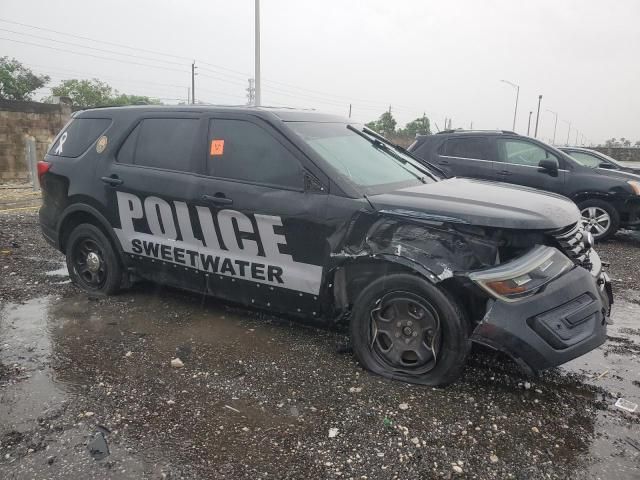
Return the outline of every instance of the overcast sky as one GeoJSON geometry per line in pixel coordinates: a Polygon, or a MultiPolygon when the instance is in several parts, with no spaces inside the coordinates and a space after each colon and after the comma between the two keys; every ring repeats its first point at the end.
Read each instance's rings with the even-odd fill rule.
{"type": "MultiPolygon", "coordinates": [[[[575,128],[593,143],[612,137],[640,140],[640,0],[505,1],[347,0],[261,0],[263,104],[314,108],[346,115],[352,102],[354,119],[366,121],[376,118],[389,106],[401,125],[424,113],[442,129],[445,117],[452,118],[454,127],[512,129],[515,88],[500,82],[502,78],[521,85],[516,130],[526,134],[529,111],[533,111],[531,130],[533,136],[538,96],[543,94],[539,136],[549,142],[554,133],[554,115],[546,109],[559,112],[556,143],[565,143],[569,120],[572,124],[571,143],[575,141],[575,128]]],[[[9,55],[52,77],[53,85],[66,78],[100,78],[122,92],[165,98],[168,104],[186,96],[190,81],[190,59],[196,59],[199,75],[196,80],[196,99],[223,104],[245,103],[247,80],[253,73],[253,0],[150,1],[0,0],[0,55],[9,55]],[[141,50],[126,49],[89,39],[125,45],[141,50]],[[70,33],[87,39],[66,36],[48,30],[70,33]],[[49,29],[35,29],[8,21],[49,29]],[[95,57],[117,58],[130,63],[95,57]],[[46,48],[14,41],[55,47],[46,48]]]]}

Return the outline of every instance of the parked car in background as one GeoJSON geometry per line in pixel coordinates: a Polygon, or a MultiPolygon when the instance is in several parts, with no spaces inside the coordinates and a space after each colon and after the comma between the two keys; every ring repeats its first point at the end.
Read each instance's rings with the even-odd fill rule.
{"type": "Polygon", "coordinates": [[[584,166],[592,168],[601,168],[613,170],[617,170],[629,173],[640,174],[640,168],[626,166],[609,156],[598,151],[586,148],[578,147],[559,147],[559,150],[565,152],[584,166]]]}
{"type": "Polygon", "coordinates": [[[452,383],[462,371],[472,340],[506,352],[528,371],[560,365],[603,344],[612,296],[610,283],[589,234],[584,232],[576,206],[564,197],[526,188],[467,179],[444,179],[383,138],[340,117],[283,109],[164,106],[105,108],[76,113],[38,167],[44,198],[39,218],[45,238],[66,255],[70,279],[91,294],[112,294],[140,277],[247,305],[325,323],[349,323],[354,353],[364,367],[385,377],[430,385],[452,383]]]}
{"type": "Polygon", "coordinates": [[[573,200],[579,207],[585,229],[591,233],[597,241],[612,237],[620,227],[629,228],[640,228],[640,177],[618,169],[596,168],[585,166],[568,154],[538,140],[507,131],[474,131],[450,130],[427,136],[419,136],[409,149],[415,156],[444,170],[449,176],[468,177],[518,184],[561,194],[573,200]]]}

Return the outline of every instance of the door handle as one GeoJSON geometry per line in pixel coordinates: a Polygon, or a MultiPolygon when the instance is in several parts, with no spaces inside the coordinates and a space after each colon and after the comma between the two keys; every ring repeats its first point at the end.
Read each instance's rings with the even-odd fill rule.
{"type": "Polygon", "coordinates": [[[121,185],[123,184],[123,180],[118,178],[117,176],[110,176],[108,177],[104,176],[106,177],[101,177],[101,180],[105,183],[111,186],[116,186],[121,185]]]}
{"type": "Polygon", "coordinates": [[[445,160],[440,160],[436,163],[443,165],[448,165],[449,163],[449,161],[445,160]]]}
{"type": "Polygon", "coordinates": [[[513,173],[507,170],[502,170],[497,172],[497,175],[505,176],[509,176],[513,173]]]}
{"type": "Polygon", "coordinates": [[[233,203],[233,199],[227,198],[221,194],[217,194],[213,196],[205,194],[201,197],[203,201],[205,201],[216,204],[223,205],[230,205],[233,203]]]}

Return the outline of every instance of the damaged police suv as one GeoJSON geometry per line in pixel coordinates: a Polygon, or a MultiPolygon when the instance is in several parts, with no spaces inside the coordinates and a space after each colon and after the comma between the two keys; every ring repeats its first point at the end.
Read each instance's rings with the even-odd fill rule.
{"type": "Polygon", "coordinates": [[[110,294],[142,278],[273,311],[327,323],[349,322],[354,353],[364,367],[386,377],[428,385],[446,384],[458,378],[473,341],[504,351],[529,372],[559,365],[604,343],[612,298],[610,284],[588,233],[583,232],[577,207],[564,197],[527,188],[471,179],[442,179],[437,169],[422,164],[374,132],[337,117],[312,112],[242,107],[140,107],[92,109],[75,114],[38,167],[43,194],[40,220],[45,239],[65,254],[72,282],[93,294],[110,294]]]}

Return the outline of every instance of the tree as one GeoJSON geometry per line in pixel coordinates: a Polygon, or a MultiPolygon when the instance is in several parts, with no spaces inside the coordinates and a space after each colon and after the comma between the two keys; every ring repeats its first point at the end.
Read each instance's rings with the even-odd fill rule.
{"type": "Polygon", "coordinates": [[[627,139],[624,139],[623,142],[622,141],[624,147],[630,147],[631,145],[631,141],[627,139]]]}
{"type": "Polygon", "coordinates": [[[51,77],[44,75],[36,75],[28,68],[14,58],[10,59],[6,56],[0,58],[0,99],[10,100],[25,101],[31,100],[32,95],[34,91],[45,86],[49,81],[51,77]]]}
{"type": "Polygon", "coordinates": [[[72,101],[73,105],[83,108],[87,108],[101,106],[119,106],[137,104],[161,104],[159,100],[144,96],[121,94],[106,83],[94,78],[91,80],[86,80],[72,79],[61,82],[61,84],[51,89],[52,95],[69,97],[72,101]]]}
{"type": "Polygon", "coordinates": [[[636,141],[634,145],[634,147],[640,147],[640,141],[636,141]]]}
{"type": "Polygon", "coordinates": [[[417,135],[431,135],[430,126],[430,122],[427,116],[424,115],[406,124],[405,128],[398,131],[398,135],[412,139],[415,139],[417,135]]]}
{"type": "Polygon", "coordinates": [[[380,116],[378,120],[367,123],[366,126],[385,136],[388,136],[394,134],[397,123],[390,111],[386,111],[380,116]]]}

